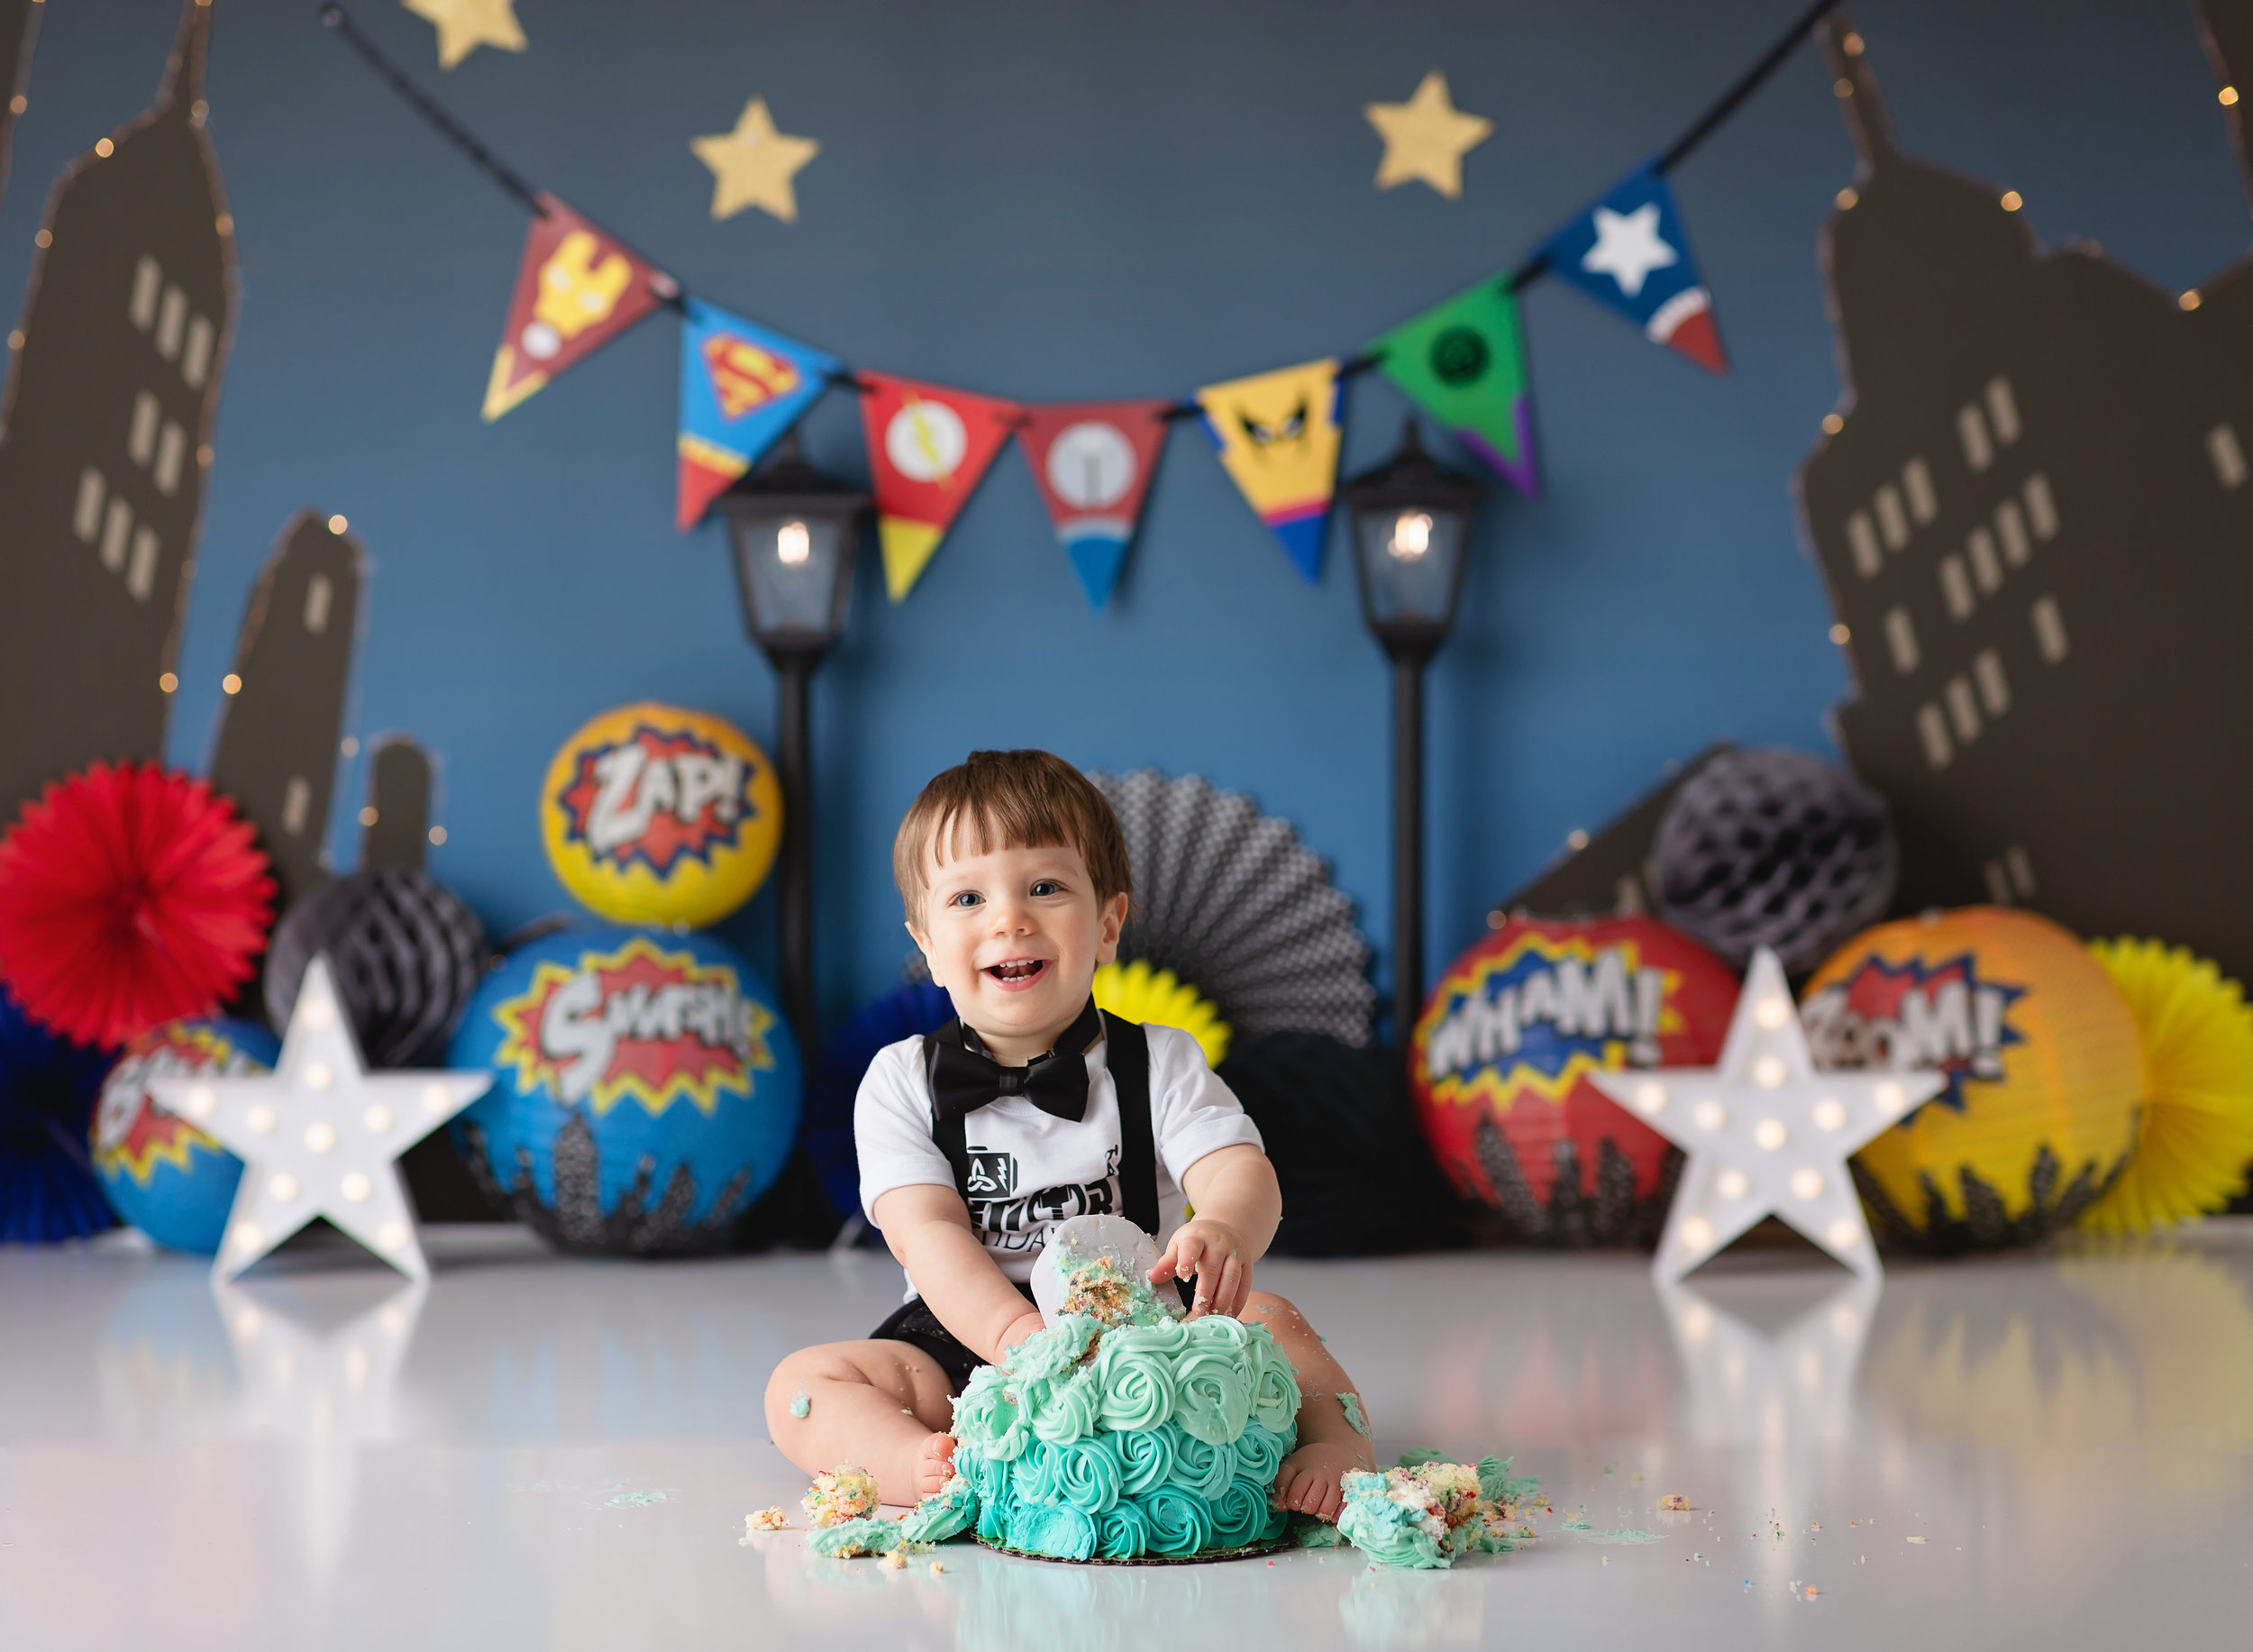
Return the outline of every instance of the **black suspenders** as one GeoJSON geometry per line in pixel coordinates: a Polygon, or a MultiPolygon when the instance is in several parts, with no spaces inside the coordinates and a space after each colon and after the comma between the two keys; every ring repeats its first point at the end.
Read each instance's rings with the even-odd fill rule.
{"type": "MultiPolygon", "coordinates": [[[[1121,1213],[1154,1237],[1160,1219],[1150,1090],[1148,1045],[1145,1027],[1105,1011],[1106,1062],[1115,1085],[1120,1126],[1118,1170],[1124,1207],[1121,1213]]],[[[931,1136],[952,1166],[958,1192],[969,1202],[971,1179],[965,1115],[940,1120],[935,1114],[931,1136]]],[[[923,1040],[926,1082],[936,1054],[936,1034],[923,1040]]]]}

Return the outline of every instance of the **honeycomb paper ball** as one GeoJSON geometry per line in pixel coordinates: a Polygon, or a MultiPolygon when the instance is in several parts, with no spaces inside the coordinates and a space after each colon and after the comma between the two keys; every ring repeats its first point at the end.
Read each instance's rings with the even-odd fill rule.
{"type": "Polygon", "coordinates": [[[1848,936],[1884,915],[1899,875],[1897,848],[1884,800],[1854,777],[1811,754],[1785,748],[1762,748],[1725,753],[1684,783],[1669,806],[1654,840],[1652,856],[1662,915],[1739,966],[1761,945],[1771,947],[1793,974],[1811,968],[1848,936]]]}

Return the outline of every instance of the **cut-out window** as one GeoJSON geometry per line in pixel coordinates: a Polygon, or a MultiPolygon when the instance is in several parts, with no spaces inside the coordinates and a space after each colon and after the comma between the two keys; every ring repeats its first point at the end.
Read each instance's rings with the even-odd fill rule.
{"type": "Polygon", "coordinates": [[[304,625],[308,633],[317,636],[324,633],[329,617],[333,593],[333,582],[326,574],[315,573],[308,582],[304,610],[304,625]]]}
{"type": "Polygon", "coordinates": [[[1918,524],[1930,524],[1937,516],[1937,498],[1929,468],[1922,457],[1913,457],[1902,468],[1902,484],[1911,516],[1918,524]]]}
{"type": "Polygon", "coordinates": [[[1982,704],[1989,717],[1999,717],[2008,711],[2011,704],[2008,681],[1997,650],[1990,648],[1978,653],[1973,662],[1973,674],[1977,685],[1982,704]]]}
{"type": "Polygon", "coordinates": [[[1981,732],[1982,724],[1970,682],[1965,677],[1957,676],[1949,680],[1945,690],[1945,698],[1954,732],[1958,741],[1967,744],[1976,739],[1981,732]]]}
{"type": "Polygon", "coordinates": [[[1985,399],[1996,438],[2004,445],[2010,445],[2017,440],[2021,431],[2019,411],[2012,388],[2007,378],[1998,375],[1988,383],[1985,391],[1985,399]]]}
{"type": "Polygon", "coordinates": [[[210,366],[214,336],[214,325],[205,316],[196,313],[188,324],[181,366],[182,379],[190,388],[202,388],[210,366]]]}
{"type": "Polygon", "coordinates": [[[160,415],[160,407],[154,395],[144,388],[135,396],[128,438],[128,454],[133,463],[145,468],[153,456],[160,415]]]}
{"type": "Polygon", "coordinates": [[[1992,593],[1999,589],[2002,577],[2002,570],[1993,534],[1985,526],[1973,530],[1967,540],[1966,550],[1974,580],[1980,590],[1992,593]]]}
{"type": "Polygon", "coordinates": [[[186,296],[178,286],[169,286],[164,292],[158,316],[154,341],[159,352],[167,361],[175,359],[180,350],[187,307],[186,296]]]}
{"type": "Polygon", "coordinates": [[[137,528],[133,535],[131,561],[126,575],[127,590],[136,600],[146,601],[152,592],[160,550],[157,535],[151,528],[144,525],[137,528]]]}
{"type": "Polygon", "coordinates": [[[308,781],[303,776],[292,775],[286,786],[280,819],[283,830],[291,836],[302,835],[309,814],[310,789],[308,781]]]}
{"type": "Polygon", "coordinates": [[[103,505],[106,493],[106,485],[101,471],[90,466],[83,470],[79,482],[73,517],[74,531],[82,542],[92,544],[100,530],[103,505]]]}
{"type": "Polygon", "coordinates": [[[1996,529],[2005,561],[2013,568],[2025,566],[2030,557],[2031,543],[2023,515],[2016,499],[2006,499],[1997,508],[1995,516],[1996,529]]]}
{"type": "Polygon", "coordinates": [[[166,421],[159,441],[153,477],[159,490],[169,497],[177,491],[185,449],[185,432],[177,421],[166,421]]]}
{"type": "Polygon", "coordinates": [[[1945,769],[1952,760],[1953,746],[1948,735],[1945,716],[1938,705],[1929,702],[1919,708],[1916,720],[1920,737],[1929,765],[1936,771],[1945,769]]]}
{"type": "Polygon", "coordinates": [[[2220,483],[2225,490],[2234,490],[2245,481],[2248,473],[2248,464],[2232,425],[2226,422],[2215,425],[2207,434],[2206,446],[2220,483]]]}
{"type": "Polygon", "coordinates": [[[2020,899],[2030,899],[2036,893],[2036,884],[2030,856],[2022,845],[2013,844],[2006,851],[2004,858],[2013,887],[2020,899]]]}
{"type": "Polygon", "coordinates": [[[2032,605],[2030,616],[2040,653],[2046,662],[2054,665],[2061,662],[2068,653],[2068,642],[2059,607],[2053,597],[2044,595],[2032,605]]]}
{"type": "Polygon", "coordinates": [[[2036,540],[2046,543],[2055,537],[2059,525],[2055,500],[2046,474],[2037,471],[2028,478],[2022,489],[2028,519],[2036,540]]]}
{"type": "Polygon", "coordinates": [[[152,257],[143,255],[137,260],[129,304],[129,318],[137,331],[147,332],[155,321],[159,297],[162,283],[160,267],[152,257]]]}
{"type": "Polygon", "coordinates": [[[1879,528],[1887,547],[1897,552],[1907,544],[1910,534],[1909,523],[1900,491],[1888,482],[1877,489],[1873,502],[1879,528]]]}
{"type": "Polygon", "coordinates": [[[1896,671],[1904,675],[1912,673],[1920,662],[1920,654],[1911,618],[1906,607],[1897,606],[1887,612],[1884,623],[1888,643],[1896,671]]]}
{"type": "Polygon", "coordinates": [[[1958,432],[1967,465],[1974,473],[1984,472],[1992,463],[1994,455],[1984,418],[1977,404],[1972,403],[1961,408],[1957,416],[1958,432]]]}
{"type": "Polygon", "coordinates": [[[1856,511],[1847,521],[1847,534],[1855,565],[1858,572],[1865,578],[1874,578],[1883,570],[1883,558],[1874,524],[1866,512],[1856,511]]]}
{"type": "Polygon", "coordinates": [[[1939,579],[1946,604],[1952,617],[1960,621],[1970,616],[1975,605],[1969,576],[1961,557],[1951,554],[1942,559],[1938,566],[1939,579]]]}
{"type": "Polygon", "coordinates": [[[105,512],[99,554],[104,566],[114,573],[122,572],[125,565],[127,541],[132,520],[132,513],[129,503],[121,497],[113,496],[105,512]]]}

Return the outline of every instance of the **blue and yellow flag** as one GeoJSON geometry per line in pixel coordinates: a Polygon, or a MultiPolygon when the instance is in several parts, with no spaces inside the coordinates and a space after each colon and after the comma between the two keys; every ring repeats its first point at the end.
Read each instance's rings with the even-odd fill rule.
{"type": "Polygon", "coordinates": [[[735,481],[798,419],[842,366],[835,358],[691,297],[685,300],[678,457],[677,526],[684,532],[701,519],[714,498],[735,481]]]}
{"type": "Polygon", "coordinates": [[[1331,358],[1206,387],[1194,393],[1223,466],[1309,583],[1318,583],[1340,449],[1338,360],[1331,358]]]}

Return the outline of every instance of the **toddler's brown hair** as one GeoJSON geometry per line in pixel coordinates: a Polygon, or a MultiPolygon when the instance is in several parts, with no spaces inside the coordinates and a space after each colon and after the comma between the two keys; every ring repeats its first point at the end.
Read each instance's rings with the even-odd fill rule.
{"type": "Polygon", "coordinates": [[[1121,892],[1132,898],[1131,875],[1122,831],[1108,799],[1072,764],[1044,750],[979,751],[928,782],[904,817],[894,841],[894,874],[910,923],[921,925],[926,858],[936,859],[935,848],[953,849],[960,834],[981,854],[999,847],[1069,846],[1078,851],[1087,864],[1099,906],[1121,892]]]}

